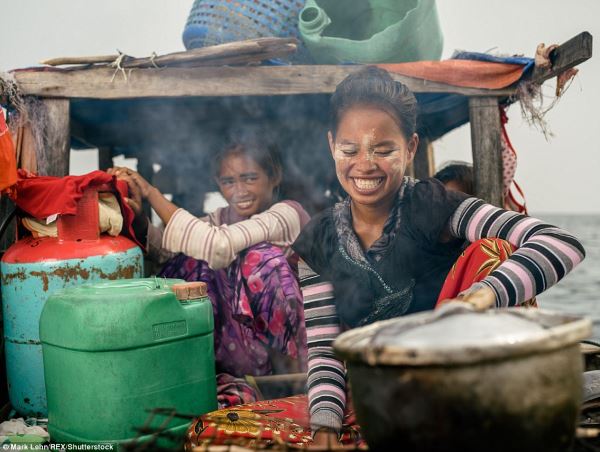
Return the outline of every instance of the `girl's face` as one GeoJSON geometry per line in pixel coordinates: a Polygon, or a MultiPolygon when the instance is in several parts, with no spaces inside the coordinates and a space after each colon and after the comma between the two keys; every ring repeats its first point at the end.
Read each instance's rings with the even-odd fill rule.
{"type": "Polygon", "coordinates": [[[248,217],[261,212],[270,207],[273,201],[273,192],[275,187],[279,184],[279,180],[274,181],[270,180],[267,174],[253,159],[242,154],[231,154],[223,160],[217,180],[218,185],[222,194],[230,206],[235,210],[237,214],[243,217],[248,217]]]}
{"type": "Polygon", "coordinates": [[[406,138],[395,121],[388,113],[376,107],[364,105],[352,107],[344,113],[339,122],[335,138],[329,131],[329,144],[335,163],[337,176],[342,186],[354,203],[374,207],[392,203],[400,187],[407,167],[414,157],[418,143],[418,137],[415,133],[410,137],[406,138]]]}

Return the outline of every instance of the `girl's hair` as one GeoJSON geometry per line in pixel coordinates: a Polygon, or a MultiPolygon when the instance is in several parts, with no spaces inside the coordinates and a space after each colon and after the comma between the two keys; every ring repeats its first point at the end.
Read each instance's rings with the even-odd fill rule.
{"type": "Polygon", "coordinates": [[[223,161],[230,156],[235,155],[244,156],[250,158],[263,169],[271,181],[282,179],[282,166],[278,148],[266,135],[258,131],[243,131],[233,133],[234,138],[214,157],[212,164],[212,171],[213,177],[218,177],[220,172],[223,161]]]}
{"type": "Polygon", "coordinates": [[[338,84],[330,102],[332,131],[335,136],[340,121],[345,112],[352,107],[359,105],[373,106],[381,109],[390,115],[395,121],[407,139],[416,131],[417,101],[413,93],[403,84],[394,80],[387,71],[374,66],[368,66],[348,76],[338,84]]]}
{"type": "Polygon", "coordinates": [[[473,166],[465,162],[450,162],[443,166],[433,177],[441,182],[445,184],[448,182],[452,181],[458,184],[463,188],[462,192],[473,195],[474,193],[473,166]]]}

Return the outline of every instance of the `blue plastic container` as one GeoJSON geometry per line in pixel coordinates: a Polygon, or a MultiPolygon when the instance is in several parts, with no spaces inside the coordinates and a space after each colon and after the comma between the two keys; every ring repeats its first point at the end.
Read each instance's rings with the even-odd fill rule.
{"type": "Polygon", "coordinates": [[[305,4],[304,0],[195,0],[191,9],[183,34],[183,41],[186,49],[202,47],[224,43],[262,37],[293,37],[300,40],[298,29],[298,15],[305,4]]]}

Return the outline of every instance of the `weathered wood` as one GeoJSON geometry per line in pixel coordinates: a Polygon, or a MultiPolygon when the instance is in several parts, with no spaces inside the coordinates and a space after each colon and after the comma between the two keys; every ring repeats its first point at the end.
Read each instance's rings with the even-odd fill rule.
{"type": "Polygon", "coordinates": [[[69,175],[70,144],[70,129],[69,125],[70,117],[70,107],[69,100],[65,99],[41,99],[44,109],[44,118],[42,135],[43,139],[43,144],[42,149],[37,149],[37,167],[39,175],[60,176],[69,175]]]}
{"type": "Polygon", "coordinates": [[[502,154],[501,141],[501,126],[498,99],[494,97],[469,98],[471,134],[473,161],[475,195],[494,205],[501,207],[503,203],[502,154]]]}
{"type": "Polygon", "coordinates": [[[16,136],[16,141],[15,145],[16,149],[17,163],[18,168],[21,168],[34,173],[37,173],[37,169],[36,142],[30,122],[25,124],[18,128],[16,136]]]}
{"type": "MultiPolygon", "coordinates": [[[[14,73],[17,83],[24,94],[47,97],[111,99],[145,97],[219,96],[308,94],[333,92],[337,84],[349,74],[359,70],[362,66],[315,65],[305,66],[292,66],[218,67],[143,69],[125,70],[124,74],[115,74],[115,69],[103,68],[96,68],[74,71],[57,70],[49,71],[20,71],[14,73]]],[[[456,93],[471,96],[509,96],[515,94],[514,88],[495,90],[464,88],[393,74],[395,79],[404,83],[414,92],[419,93],[425,92],[456,93]]]]}
{"type": "Polygon", "coordinates": [[[123,60],[122,68],[144,68],[166,66],[174,64],[180,65],[203,62],[216,65],[250,62],[259,62],[266,59],[284,56],[293,53],[297,50],[297,41],[292,38],[258,38],[250,40],[228,43],[195,49],[183,52],[178,52],[154,57],[130,59],[123,60]]]}
{"type": "Polygon", "coordinates": [[[546,80],[555,76],[591,58],[592,54],[592,48],[593,36],[588,32],[583,32],[564,43],[550,53],[551,66],[547,68],[542,68],[536,67],[532,75],[532,80],[541,84],[546,80]]]}
{"type": "Polygon", "coordinates": [[[3,195],[0,198],[0,255],[15,241],[16,227],[16,222],[14,218],[11,214],[14,210],[15,206],[11,200],[7,196],[3,195]]]}
{"type": "Polygon", "coordinates": [[[46,60],[40,61],[40,65],[41,64],[52,66],[71,65],[93,64],[104,63],[111,63],[115,61],[119,56],[117,53],[112,55],[85,56],[71,57],[59,57],[46,60]]]}
{"type": "Polygon", "coordinates": [[[418,179],[426,179],[434,175],[435,169],[432,143],[424,136],[420,141],[413,161],[414,173],[414,177],[418,179]]]}
{"type": "MultiPolygon", "coordinates": [[[[287,38],[265,37],[216,45],[194,49],[182,52],[176,52],[163,55],[139,58],[123,55],[120,64],[122,68],[135,68],[168,66],[174,64],[182,64],[197,63],[203,61],[207,64],[217,65],[257,61],[289,55],[297,50],[297,40],[293,38],[287,38]]],[[[115,55],[70,57],[61,57],[42,61],[41,64],[55,66],[76,64],[115,63],[121,55],[115,55]]]]}

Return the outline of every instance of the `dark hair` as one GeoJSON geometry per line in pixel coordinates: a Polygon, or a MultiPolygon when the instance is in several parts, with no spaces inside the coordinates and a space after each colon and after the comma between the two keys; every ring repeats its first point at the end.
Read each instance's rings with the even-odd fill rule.
{"type": "Polygon", "coordinates": [[[448,182],[453,181],[461,185],[464,193],[470,194],[474,194],[473,170],[472,165],[464,162],[451,162],[440,169],[433,177],[444,184],[448,182]]]}
{"type": "Polygon", "coordinates": [[[348,75],[343,81],[338,84],[330,102],[332,131],[335,136],[340,119],[349,108],[358,105],[365,105],[380,108],[393,117],[405,137],[409,138],[416,131],[417,101],[413,93],[403,84],[394,80],[386,70],[373,66],[368,66],[348,75]]]}
{"type": "Polygon", "coordinates": [[[230,156],[237,155],[249,157],[263,169],[271,181],[282,178],[282,166],[278,147],[264,134],[259,131],[235,131],[230,141],[221,151],[217,153],[212,162],[212,171],[213,177],[218,177],[220,172],[223,161],[230,156]]]}

